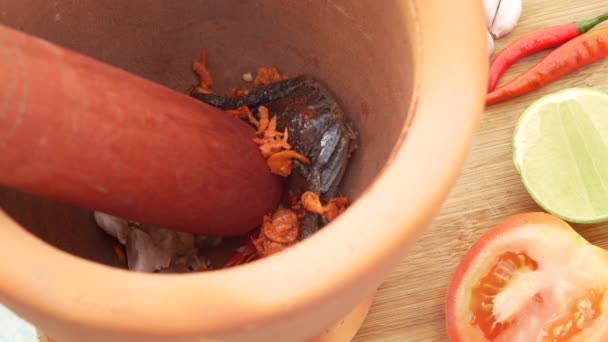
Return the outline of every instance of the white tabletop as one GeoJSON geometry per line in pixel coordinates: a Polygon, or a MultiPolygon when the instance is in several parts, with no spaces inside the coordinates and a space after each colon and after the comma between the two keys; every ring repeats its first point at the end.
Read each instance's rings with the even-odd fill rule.
{"type": "Polygon", "coordinates": [[[0,305],[0,342],[38,342],[36,330],[32,325],[26,322],[17,316],[4,306],[0,305]]]}

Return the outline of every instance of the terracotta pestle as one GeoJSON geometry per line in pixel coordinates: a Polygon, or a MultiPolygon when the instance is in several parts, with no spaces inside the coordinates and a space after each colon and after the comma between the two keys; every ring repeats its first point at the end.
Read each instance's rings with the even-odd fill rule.
{"type": "Polygon", "coordinates": [[[281,194],[281,181],[271,174],[257,147],[252,141],[254,129],[239,120],[189,97],[97,61],[0,25],[0,184],[86,208],[102,211],[130,219],[174,229],[204,234],[226,236],[241,234],[261,223],[263,215],[275,209],[281,194]]]}

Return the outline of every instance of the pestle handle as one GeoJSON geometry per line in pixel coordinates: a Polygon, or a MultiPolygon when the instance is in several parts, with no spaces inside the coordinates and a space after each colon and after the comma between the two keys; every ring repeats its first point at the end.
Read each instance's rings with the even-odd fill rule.
{"type": "Polygon", "coordinates": [[[259,225],[263,216],[275,209],[281,194],[280,180],[271,174],[256,145],[252,141],[254,130],[243,122],[189,97],[100,62],[0,25],[0,184],[86,208],[98,210],[145,223],[196,233],[225,236],[241,234],[259,225]]]}

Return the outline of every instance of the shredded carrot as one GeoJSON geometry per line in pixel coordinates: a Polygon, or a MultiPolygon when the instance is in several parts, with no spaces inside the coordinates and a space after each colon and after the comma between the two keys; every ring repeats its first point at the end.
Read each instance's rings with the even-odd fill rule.
{"type": "Polygon", "coordinates": [[[280,252],[281,251],[297,242],[301,233],[300,223],[295,212],[289,209],[280,209],[271,216],[267,214],[264,218],[264,222],[261,228],[259,237],[253,241],[259,255],[263,257],[280,252]]]}
{"type": "Polygon", "coordinates": [[[193,61],[193,69],[195,73],[199,76],[200,83],[196,90],[201,93],[210,94],[212,93],[211,87],[213,83],[211,76],[207,68],[207,51],[203,48],[201,51],[200,61],[193,61]]]}
{"type": "Polygon", "coordinates": [[[287,79],[287,76],[280,73],[277,68],[273,67],[262,67],[258,69],[256,77],[254,81],[254,86],[261,86],[282,80],[287,79]]]}
{"type": "Polygon", "coordinates": [[[307,211],[315,213],[321,215],[331,222],[340,214],[345,210],[349,202],[348,198],[342,197],[332,198],[327,205],[323,206],[318,195],[312,192],[308,191],[301,195],[301,202],[303,206],[307,211]]]}
{"type": "Polygon", "coordinates": [[[114,251],[117,257],[122,264],[126,264],[127,263],[127,259],[124,251],[122,245],[118,244],[114,244],[113,249],[114,247],[114,251]]]}

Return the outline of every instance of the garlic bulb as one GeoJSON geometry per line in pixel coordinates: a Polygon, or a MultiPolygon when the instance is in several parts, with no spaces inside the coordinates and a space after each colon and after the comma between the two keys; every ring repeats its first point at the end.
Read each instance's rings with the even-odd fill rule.
{"type": "Polygon", "coordinates": [[[128,227],[128,222],[124,219],[100,212],[94,212],[94,219],[98,226],[108,234],[118,239],[120,243],[124,245],[127,241],[128,227]]]}
{"type": "Polygon", "coordinates": [[[522,10],[522,0],[484,0],[484,5],[486,14],[487,26],[489,31],[496,40],[506,35],[511,32],[518,22],[521,16],[522,10]]]}

